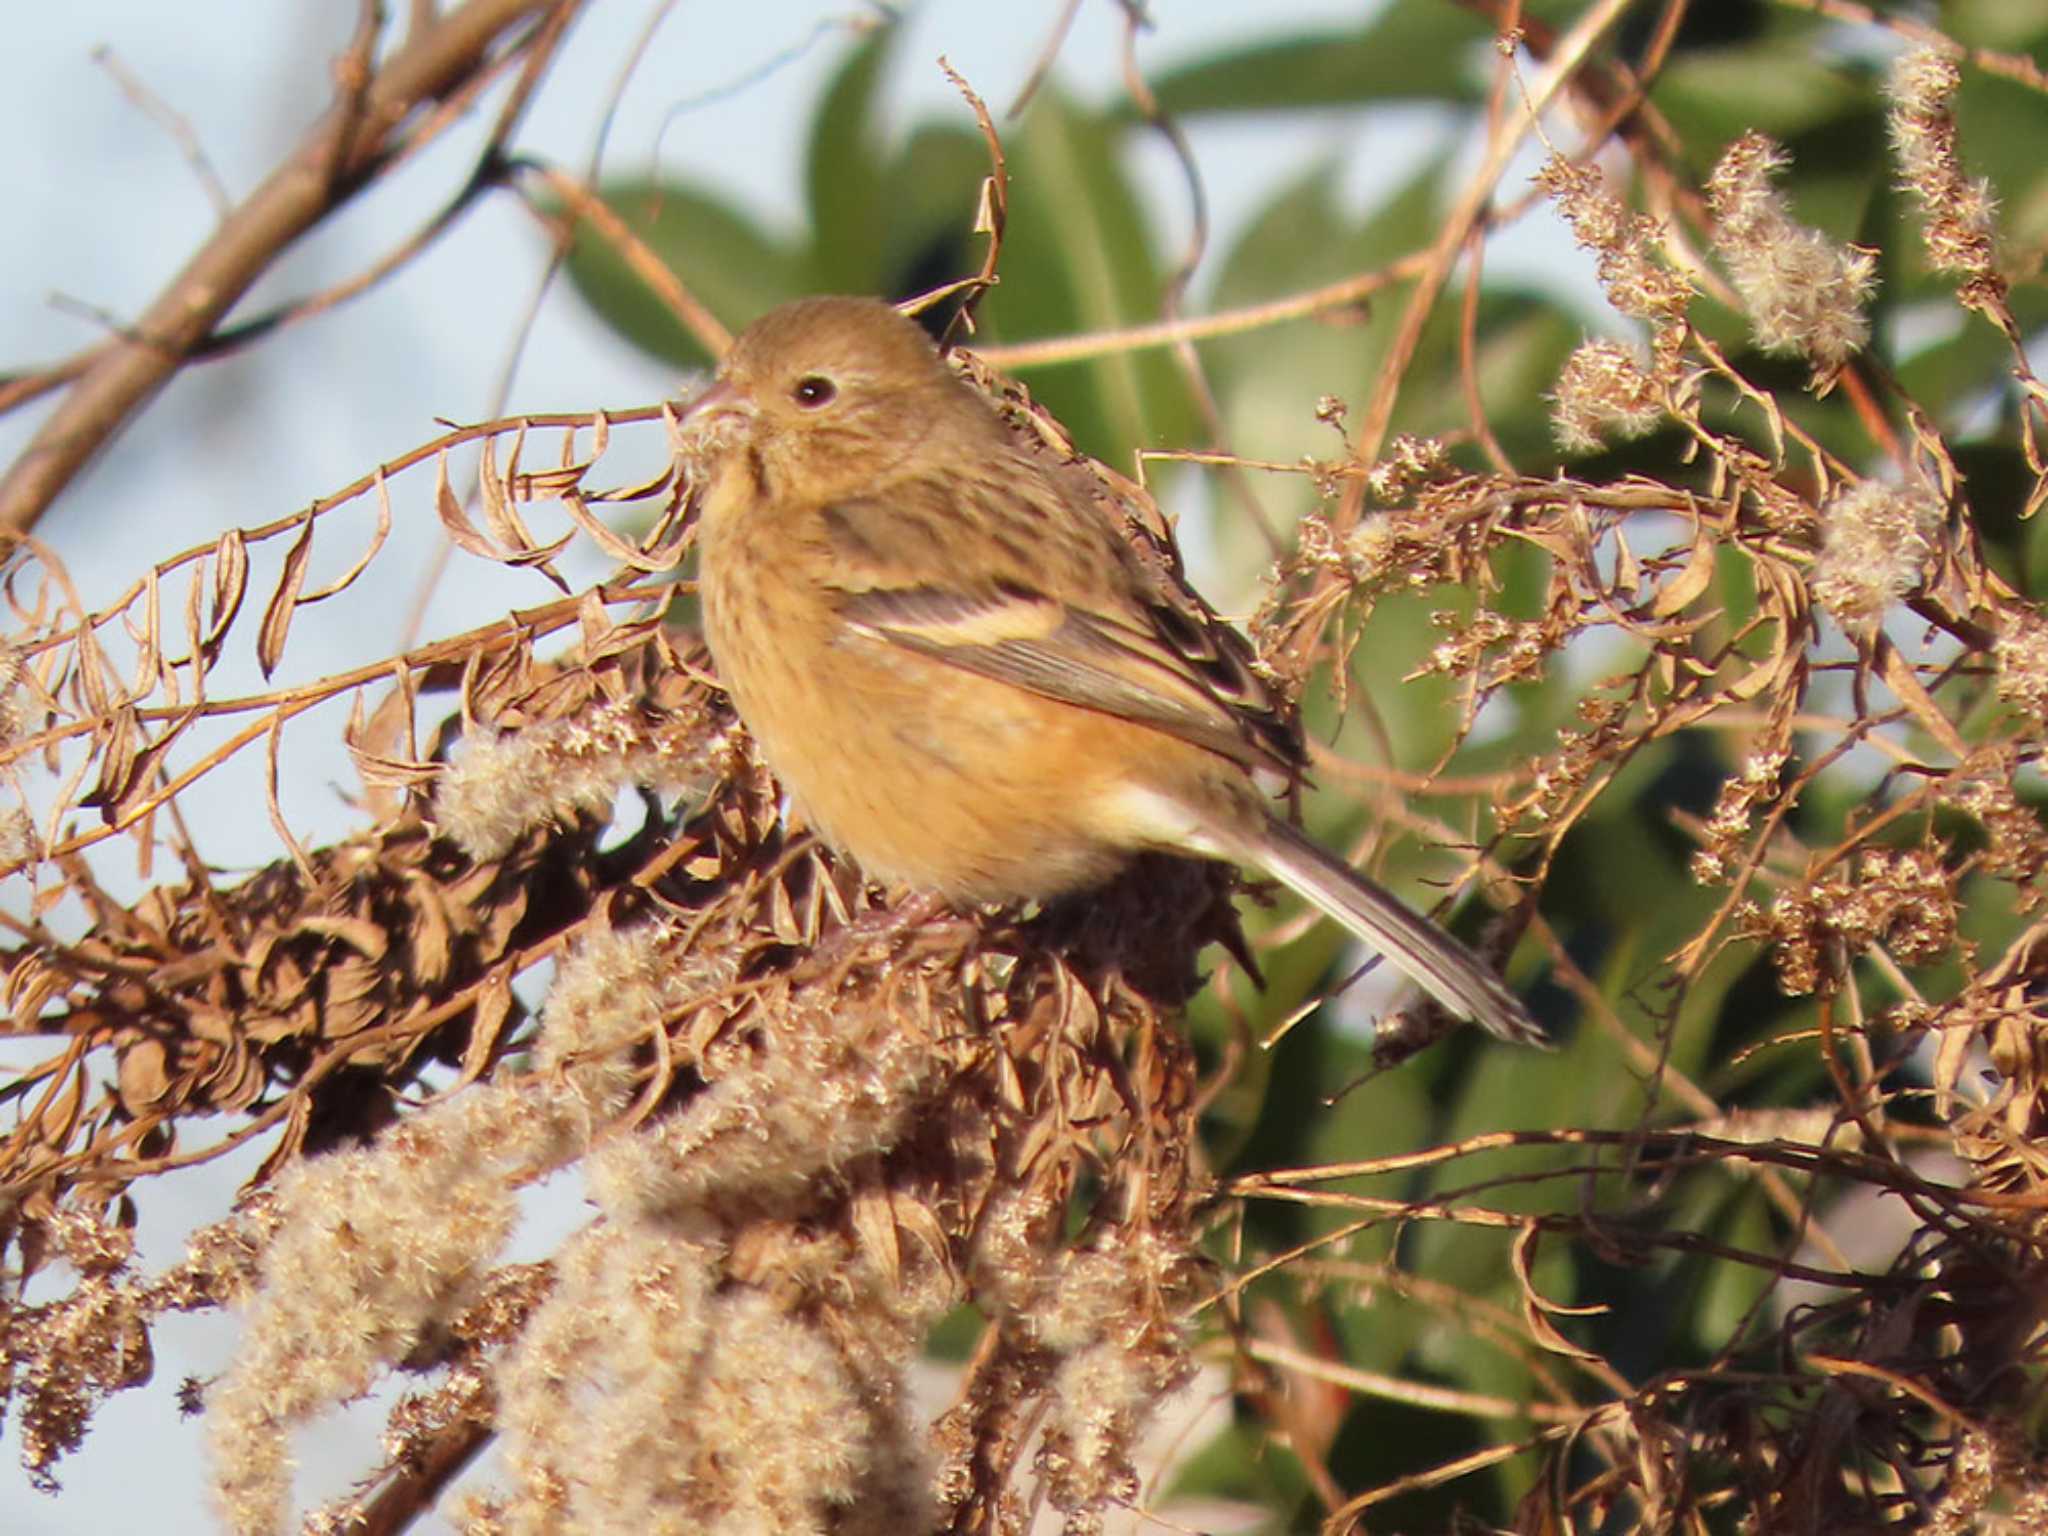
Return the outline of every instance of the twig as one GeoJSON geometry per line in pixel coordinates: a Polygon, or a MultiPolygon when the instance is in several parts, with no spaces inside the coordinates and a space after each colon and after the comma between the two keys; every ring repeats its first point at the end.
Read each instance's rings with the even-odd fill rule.
{"type": "MultiPolygon", "coordinates": [[[[1566,87],[1598,41],[1626,13],[1630,0],[1600,0],[1588,8],[1561,39],[1530,94],[1526,109],[1500,125],[1490,137],[1484,162],[1470,179],[1432,247],[1381,367],[1380,380],[1353,440],[1356,456],[1363,462],[1375,462],[1390,423],[1403,377],[1460,249],[1480,221],[1506,167],[1551,101],[1566,87]]],[[[1363,486],[1348,486],[1333,521],[1340,534],[1355,524],[1364,507],[1363,486]]]]}
{"type": "Polygon", "coordinates": [[[1780,5],[1855,24],[1883,28],[1911,42],[1934,46],[1956,58],[1963,59],[1986,73],[2001,76],[2038,91],[2048,92],[2048,73],[2026,55],[1963,45],[1937,28],[1900,14],[1881,13],[1858,0],[1775,0],[1780,5]]]}
{"type": "Polygon", "coordinates": [[[1033,342],[994,346],[976,350],[991,366],[1012,371],[1078,363],[1139,350],[1246,333],[1280,323],[1351,306],[1374,293],[1419,274],[1429,259],[1428,252],[1415,252],[1375,270],[1289,296],[1210,315],[1033,342]]]}
{"type": "MultiPolygon", "coordinates": [[[[721,356],[731,346],[732,332],[686,288],[672,270],[641,240],[612,208],[575,178],[555,168],[532,160],[523,160],[519,168],[562,201],[574,217],[583,220],[614,247],[633,273],[652,291],[690,335],[714,357],[721,356]]],[[[538,215],[538,205],[529,197],[527,206],[538,215]]]]}
{"type": "Polygon", "coordinates": [[[1063,6],[1023,83],[1005,114],[1013,118],[1022,114],[1047,77],[1065,43],[1080,7],[1081,0],[1064,0],[1063,6]]]}
{"type": "Polygon", "coordinates": [[[167,133],[181,152],[222,222],[232,210],[232,197],[206,153],[188,119],[164,102],[125,64],[110,46],[101,44],[89,56],[109,74],[132,103],[167,133]]]}
{"type": "Polygon", "coordinates": [[[581,0],[469,0],[384,60],[357,96],[345,94],[302,140],[300,145],[232,214],[134,324],[135,336],[96,355],[0,482],[0,531],[25,533],[96,453],[160,389],[287,246],[367,185],[381,163],[401,146],[418,109],[462,87],[518,31],[559,8],[574,8],[581,0]]]}

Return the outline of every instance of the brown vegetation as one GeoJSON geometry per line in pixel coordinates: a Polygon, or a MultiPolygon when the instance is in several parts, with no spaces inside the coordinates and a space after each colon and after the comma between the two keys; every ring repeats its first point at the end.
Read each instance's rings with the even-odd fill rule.
{"type": "MultiPolygon", "coordinates": [[[[0,1240],[18,1277],[62,1260],[76,1279],[54,1300],[0,1311],[0,1387],[38,1479],[80,1442],[100,1401],[148,1376],[150,1326],[166,1309],[240,1306],[244,1343],[228,1375],[200,1388],[230,1527],[267,1532],[285,1518],[289,1433],[393,1371],[419,1382],[391,1414],[386,1461],[323,1529],[395,1529],[423,1509],[487,1437],[502,1438],[507,1480],[466,1503],[470,1531],[1011,1531],[1045,1503],[1077,1534],[1148,1498],[1135,1448],[1158,1402],[1218,1360],[1247,1417],[1298,1460],[1332,1530],[1388,1499],[1525,1456],[1520,1529],[1602,1528],[2048,1525],[2048,1470],[2034,1444],[2040,1382],[2047,835],[2033,806],[2048,715],[2048,621],[1989,561],[1949,443],[1865,353],[1874,256],[1801,226],[1775,186],[1784,151],[1744,136],[1700,188],[1716,273],[1661,220],[1627,207],[1592,157],[1553,156],[1541,180],[1648,346],[1588,341],[1555,384],[1556,434],[1571,449],[1668,434],[1670,471],[1591,478],[1469,463],[1443,441],[1360,430],[1342,456],[1302,465],[1322,500],[1287,541],[1250,635],[1289,697],[1338,695],[1366,616],[1392,596],[1463,590],[1419,670],[1455,680],[1462,721],[1596,641],[1608,663],[1551,751],[1484,780],[1480,835],[1441,807],[1471,804],[1448,760],[1400,789],[1392,827],[1459,850],[1453,882],[1497,909],[1490,940],[1574,1000],[1573,1058],[1647,1087],[1636,1126],[1488,1131],[1373,1163],[1218,1171],[1201,1121],[1255,1045],[1200,1059],[1177,1022],[1209,963],[1227,995],[1289,936],[1240,932],[1231,874],[1150,860],[1105,892],[1041,912],[949,912],[871,888],[778,815],[777,797],[672,606],[691,549],[688,475],[608,486],[611,431],[661,432],[663,417],[515,420],[464,430],[296,515],[163,560],[106,609],[87,611],[55,558],[27,543],[7,580],[6,858],[43,913],[68,900],[91,914],[77,937],[21,922],[5,955],[13,1031],[50,1040],[48,1059],[6,1087],[19,1118],[0,1149],[0,1240]],[[1706,817],[1682,819],[1694,880],[1724,894],[1687,942],[1626,978],[1656,1029],[1639,1034],[1543,914],[1572,835],[1652,746],[1684,732],[1722,732],[1736,760],[1706,817]],[[464,556],[548,574],[571,539],[615,560],[611,576],[484,627],[263,693],[217,697],[208,675],[231,646],[282,668],[296,614],[375,571],[395,501],[434,506],[464,556]],[[271,803],[283,855],[252,880],[219,884],[177,797],[233,755],[276,752],[294,717],[346,697],[365,826],[343,843],[302,848],[271,803]],[[1563,1246],[1623,1273],[1675,1254],[1804,1286],[1798,1306],[1760,1299],[1703,1367],[1631,1372],[1579,1339],[1598,1306],[1547,1300],[1538,1260],[1563,1246]],[[1773,1110],[1724,1106],[1670,1061],[1711,968],[1766,951],[1782,991],[1815,998],[1808,1026],[1750,1049],[1819,1054],[1830,1095],[1773,1110]],[[1500,1397],[1365,1371],[1269,1322],[1256,1288],[1271,1279],[1379,1295],[1483,1342],[1535,1385],[1500,1397]],[[1331,1473],[1332,1403],[1357,1392],[1477,1417],[1488,1443],[1360,1488],[1331,1473]],[[126,1231],[154,1181],[261,1138],[262,1186],[169,1272],[140,1273],[126,1231]],[[1871,462],[1845,463],[1694,321],[1703,286],[1738,302],[1761,349],[1800,358],[1815,391],[1848,391],[1869,426],[1871,462]],[[1520,1309],[1349,1247],[1357,1235],[1435,1224],[1495,1233],[1520,1309]],[[1764,1190],[1780,1227],[1750,1249],[1659,1220],[1658,1193],[1705,1169],[1764,1190]],[[501,1263],[523,1188],[578,1165],[590,1220],[544,1264],[501,1263]],[[1892,759],[1884,794],[1824,842],[1795,830],[1799,800],[1854,751],[1892,759]],[[971,1304],[981,1329],[946,1413],[919,1423],[906,1381],[935,1323],[971,1304]],[[1897,1257],[1854,1264],[1822,1218],[1852,1190],[1911,1213],[1897,1257]],[[94,866],[125,839],[179,858],[140,901],[110,897],[94,866]],[[1261,1248],[1246,1213],[1288,1203],[1330,1218],[1294,1248],[1261,1248]],[[451,489],[444,453],[485,442],[476,514],[451,489]],[[307,587],[315,539],[358,550],[341,578],[307,587]],[[180,767],[174,747],[199,721],[230,723],[222,744],[180,767]],[[1901,1085],[1896,1046],[1931,1040],[1929,1085],[1901,1085]],[[251,589],[251,550],[283,543],[277,584],[251,589]],[[1508,560],[1537,562],[1536,599],[1508,599],[1508,560]],[[646,514],[636,537],[599,517],[621,506],[646,514]],[[1986,947],[1979,911],[2019,915],[1986,947]]],[[[1995,258],[1993,204],[1958,158],[1950,53],[1923,47],[1893,68],[1892,138],[1936,267],[2011,342],[2012,434],[2047,500],[2041,390],[1995,258]]],[[[1050,454],[1079,458],[1028,395],[964,351],[957,359],[1050,454]]],[[[1091,464],[1100,493],[1162,559],[1171,534],[1140,486],[1091,464]]],[[[1324,779],[1382,809],[1372,769],[1331,753],[1324,779]]]]}

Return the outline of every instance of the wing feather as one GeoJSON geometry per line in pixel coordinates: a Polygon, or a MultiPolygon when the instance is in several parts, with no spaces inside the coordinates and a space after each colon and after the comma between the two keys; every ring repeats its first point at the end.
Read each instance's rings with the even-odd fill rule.
{"type": "Polygon", "coordinates": [[[1125,542],[1094,507],[1075,507],[1035,461],[1020,455],[998,475],[899,484],[884,495],[834,503],[818,524],[832,556],[837,611],[856,633],[1049,698],[1160,730],[1246,765],[1298,777],[1301,764],[1289,726],[1258,706],[1271,697],[1253,670],[1245,643],[1199,606],[1192,593],[1159,594],[1125,542]]]}
{"type": "Polygon", "coordinates": [[[852,593],[839,604],[841,615],[860,633],[1009,685],[1166,732],[1253,767],[1260,756],[1238,719],[1185,672],[1165,660],[1124,644],[1094,616],[1065,607],[1045,595],[1005,591],[977,605],[956,592],[909,591],[852,593]]]}

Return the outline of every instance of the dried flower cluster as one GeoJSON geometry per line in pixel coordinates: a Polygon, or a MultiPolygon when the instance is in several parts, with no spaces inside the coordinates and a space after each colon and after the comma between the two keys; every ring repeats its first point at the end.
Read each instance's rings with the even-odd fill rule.
{"type": "Polygon", "coordinates": [[[1664,418],[1663,404],[1653,382],[1631,348],[1608,339],[1587,340],[1573,353],[1560,374],[1552,398],[1552,422],[1560,445],[1577,453],[1591,453],[1614,441],[1630,441],[1650,434],[1664,418]]]}
{"type": "Polygon", "coordinates": [[[193,1234],[186,1261],[152,1277],[135,1273],[131,1231],[78,1205],[58,1210],[32,1229],[48,1251],[25,1250],[23,1268],[31,1271],[39,1260],[54,1258],[70,1266],[78,1278],[72,1290],[56,1301],[30,1306],[11,1301],[0,1329],[0,1408],[12,1408],[21,1438],[23,1462],[36,1486],[55,1492],[51,1466],[81,1443],[97,1408],[110,1394],[148,1382],[155,1366],[149,1328],[161,1312],[220,1307],[250,1294],[262,1245],[275,1227],[267,1199],[249,1201],[238,1217],[193,1234]]]}
{"type": "Polygon", "coordinates": [[[918,1529],[933,1518],[931,1470],[906,1410],[904,1375],[931,1320],[957,1297],[947,1246],[935,1223],[909,1221],[872,1162],[905,1140],[905,1115],[939,1083],[950,1060],[928,1016],[848,994],[830,1013],[753,1017],[744,1032],[725,1034],[734,974],[716,949],[694,964],[679,929],[665,925],[598,940],[564,966],[544,1017],[539,1074],[573,1077],[607,1061],[608,1099],[590,1119],[585,1174],[597,1216],[559,1255],[553,1288],[497,1371],[498,1416],[516,1488],[473,1502],[470,1523],[479,1530],[805,1531],[918,1529]],[[696,1074],[705,1085],[685,1107],[631,1124],[620,1122],[632,1075],[620,1069],[656,1035],[687,1019],[673,1069],[696,1074]],[[817,1231],[822,1194],[827,1210],[845,1200],[869,1202],[871,1219],[817,1231]]]}
{"type": "Polygon", "coordinates": [[[1599,169],[1553,156],[1535,178],[1570,226],[1578,244],[1594,253],[1600,282],[1616,311],[1650,325],[1653,361],[1650,375],[1661,385],[1675,385],[1685,318],[1693,296],[1693,284],[1658,255],[1663,230],[1654,218],[1632,211],[1614,192],[1599,169]]]}
{"type": "Polygon", "coordinates": [[[2013,884],[2015,901],[2024,912],[2036,909],[2048,898],[2040,879],[2048,869],[2048,843],[2042,839],[2040,817],[2020,792],[2021,771],[2029,759],[2011,746],[1983,750],[1958,767],[1941,785],[1941,802],[1964,812],[1974,820],[1986,840],[1978,859],[1983,870],[2013,884]]]}
{"type": "Polygon", "coordinates": [[[264,1253],[262,1272],[237,1365],[208,1397],[209,1428],[216,1451],[216,1484],[229,1528],[242,1534],[272,1531],[282,1523],[289,1486],[288,1430],[315,1412],[368,1391],[377,1370],[402,1360],[479,1296],[486,1263],[517,1220],[515,1189],[547,1164],[557,1135],[546,1114],[524,1114],[515,1090],[492,1084],[405,1119],[373,1147],[334,1152],[291,1169],[276,1187],[277,1227],[264,1253]]]}
{"type": "Polygon", "coordinates": [[[1854,872],[1838,868],[1775,900],[1767,914],[1747,913],[1748,926],[1771,943],[1780,986],[1790,996],[1841,987],[1850,961],[1879,945],[1902,965],[1915,966],[1935,962],[1949,953],[1956,941],[1956,904],[1950,876],[1939,853],[1929,850],[1889,851],[1867,848],[1858,856],[1854,872]]]}
{"type": "Polygon", "coordinates": [[[1959,296],[1968,307],[1979,308],[2004,303],[2005,283],[1996,266],[1996,202],[1988,180],[1968,176],[1962,167],[1952,103],[1962,79],[1956,63],[1945,51],[1930,45],[1905,50],[1893,63],[1886,85],[1891,105],[1888,126],[1902,186],[1917,200],[1922,212],[1927,259],[1933,270],[1962,279],[1959,296]]]}
{"type": "Polygon", "coordinates": [[[1997,669],[1997,690],[2003,699],[2048,724],[2048,619],[2032,609],[2016,607],[2005,618],[2005,625],[1993,644],[1993,656],[1997,669]]]}
{"type": "Polygon", "coordinates": [[[1787,754],[1779,749],[1749,754],[1722,785],[1690,863],[1692,877],[1704,884],[1727,884],[1752,835],[1757,809],[1774,804],[1780,796],[1787,754]]]}
{"type": "Polygon", "coordinates": [[[664,726],[639,717],[634,705],[608,702],[584,717],[554,720],[530,730],[487,736],[474,742],[441,778],[433,803],[437,830],[475,860],[501,859],[524,834],[549,824],[571,824],[579,818],[608,819],[616,795],[629,788],[650,790],[674,799],[703,792],[731,769],[732,737],[704,738],[691,727],[664,726]]]}
{"type": "Polygon", "coordinates": [[[1727,148],[1707,182],[1707,194],[1714,217],[1713,242],[1747,308],[1757,343],[1767,351],[1805,355],[1823,379],[1833,374],[1869,340],[1866,308],[1875,286],[1876,252],[1837,244],[1818,231],[1797,223],[1772,178],[1789,163],[1784,151],[1764,135],[1750,131],[1727,148]]]}
{"type": "Polygon", "coordinates": [[[1821,545],[1813,565],[1811,583],[1814,600],[1846,627],[1868,627],[1880,621],[1889,607],[1923,585],[1936,552],[1945,509],[1923,488],[1895,488],[1871,480],[1843,489],[1820,509],[1823,529],[1821,545]]]}

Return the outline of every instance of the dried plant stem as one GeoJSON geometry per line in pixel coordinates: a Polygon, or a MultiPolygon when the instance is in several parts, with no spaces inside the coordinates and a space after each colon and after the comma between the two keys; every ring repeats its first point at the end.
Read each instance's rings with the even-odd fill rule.
{"type": "Polygon", "coordinates": [[[1858,0],[1774,0],[1777,4],[1861,26],[1872,26],[1885,29],[1910,42],[1937,47],[1979,69],[2048,94],[2048,72],[2026,55],[1961,45],[1935,27],[1898,13],[1882,12],[1858,0]]]}
{"type": "MultiPolygon", "coordinates": [[[[1388,430],[1403,376],[1460,251],[1480,223],[1507,165],[1554,98],[1568,87],[1596,43],[1627,12],[1629,0],[1599,0],[1584,11],[1563,34],[1528,95],[1525,110],[1494,124],[1482,163],[1466,183],[1429,251],[1380,371],[1379,381],[1353,437],[1354,454],[1361,463],[1376,462],[1388,430]]],[[[1334,517],[1340,532],[1354,525],[1364,505],[1361,490],[1348,489],[1334,517]]]]}
{"type": "Polygon", "coordinates": [[[1351,1391],[1434,1411],[1488,1418],[1524,1419],[1563,1425],[1584,1423],[1593,1411],[1560,1405],[1512,1400],[1446,1389],[1348,1365],[1264,1340],[1245,1341],[1243,1351],[1252,1359],[1293,1370],[1351,1391]]]}
{"type": "Polygon", "coordinates": [[[1133,351],[1241,334],[1351,305],[1375,292],[1416,275],[1428,260],[1428,252],[1416,252],[1372,272],[1360,274],[1290,296],[1213,314],[1064,338],[977,349],[977,353],[993,367],[1017,371],[1083,362],[1133,351]]]}

